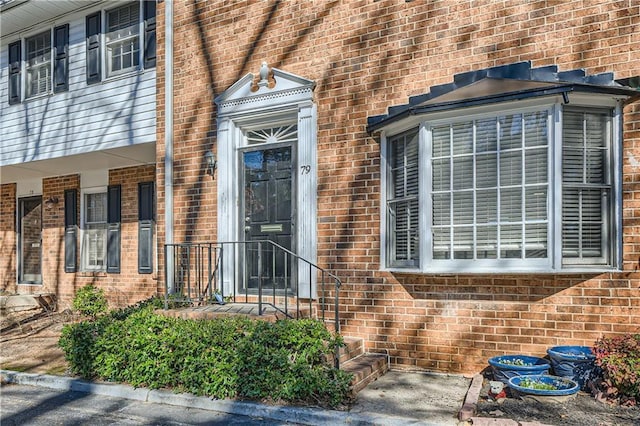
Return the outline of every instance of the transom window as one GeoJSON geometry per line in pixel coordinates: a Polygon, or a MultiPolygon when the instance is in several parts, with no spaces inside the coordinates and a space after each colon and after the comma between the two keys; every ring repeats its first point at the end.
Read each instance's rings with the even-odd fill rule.
{"type": "Polygon", "coordinates": [[[246,137],[247,145],[251,145],[269,143],[296,143],[298,135],[297,125],[293,124],[291,125],[287,125],[263,129],[246,131],[246,137]]]}
{"type": "Polygon", "coordinates": [[[51,31],[46,31],[35,36],[25,39],[26,55],[26,98],[48,93],[51,89],[51,31]]]}
{"type": "Polygon", "coordinates": [[[615,193],[612,182],[612,110],[557,105],[531,110],[511,110],[506,113],[421,123],[422,132],[415,129],[387,138],[386,212],[387,222],[387,268],[418,268],[428,272],[495,271],[495,267],[502,267],[504,271],[547,271],[586,267],[611,267],[615,264],[614,197],[615,193]],[[561,118],[559,122],[553,120],[556,107],[561,118]]]}
{"type": "Polygon", "coordinates": [[[107,75],[108,77],[118,73],[138,68],[140,61],[140,5],[137,3],[130,3],[130,4],[113,9],[106,12],[106,47],[107,75]]]}

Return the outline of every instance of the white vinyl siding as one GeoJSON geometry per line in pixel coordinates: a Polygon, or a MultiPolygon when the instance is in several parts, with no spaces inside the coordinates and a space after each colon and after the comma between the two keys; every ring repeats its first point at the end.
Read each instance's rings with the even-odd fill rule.
{"type": "MultiPolygon", "coordinates": [[[[1,166],[61,157],[154,142],[156,138],[156,68],[137,73],[129,73],[96,85],[86,86],[86,70],[85,11],[70,21],[69,42],[69,90],[49,97],[35,97],[23,103],[9,106],[4,105],[0,122],[1,166]]],[[[8,54],[6,45],[0,49],[0,98],[5,104],[8,97],[8,54]]]]}
{"type": "Polygon", "coordinates": [[[509,112],[475,116],[471,119],[460,116],[420,124],[426,131],[410,130],[385,139],[387,173],[384,182],[386,197],[385,226],[386,268],[417,268],[424,272],[541,272],[615,268],[617,264],[617,242],[621,233],[616,229],[613,138],[612,109],[550,105],[524,109],[510,108],[509,112]],[[421,164],[426,173],[419,173],[417,164],[421,164]],[[560,120],[553,119],[557,111],[560,120]],[[418,246],[423,249],[418,257],[418,246]]]}
{"type": "Polygon", "coordinates": [[[52,68],[51,61],[52,56],[51,49],[51,32],[48,30],[37,35],[30,37],[25,40],[25,50],[26,56],[25,60],[26,82],[26,98],[49,93],[51,89],[52,78],[51,77],[52,68]]]}

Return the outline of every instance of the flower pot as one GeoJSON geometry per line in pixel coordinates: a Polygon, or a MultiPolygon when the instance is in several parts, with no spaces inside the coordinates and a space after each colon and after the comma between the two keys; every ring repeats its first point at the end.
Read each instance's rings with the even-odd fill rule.
{"type": "Polygon", "coordinates": [[[592,352],[590,347],[586,346],[556,346],[547,350],[550,359],[554,374],[557,376],[568,378],[578,383],[581,389],[585,389],[587,382],[595,376],[595,356],[592,352]]]}
{"type": "Polygon", "coordinates": [[[550,366],[549,361],[538,357],[522,355],[506,355],[489,358],[488,362],[492,368],[494,379],[502,382],[508,384],[510,378],[525,375],[540,375],[548,373],[550,366]]]}
{"type": "Polygon", "coordinates": [[[573,398],[580,389],[580,386],[574,381],[567,378],[549,375],[533,375],[512,377],[509,381],[509,386],[516,395],[520,397],[531,397],[535,400],[541,402],[563,402],[568,399],[573,398]]]}

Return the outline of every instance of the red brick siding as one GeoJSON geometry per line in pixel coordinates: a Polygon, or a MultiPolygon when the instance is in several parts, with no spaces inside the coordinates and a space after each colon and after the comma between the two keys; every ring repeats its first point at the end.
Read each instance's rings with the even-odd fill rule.
{"type": "Polygon", "coordinates": [[[16,184],[11,183],[0,185],[0,290],[10,292],[15,292],[17,279],[16,274],[17,263],[16,254],[16,241],[17,236],[16,223],[16,184]]]}
{"type": "MultiPolygon", "coordinates": [[[[59,307],[63,309],[69,307],[77,289],[91,283],[105,290],[111,307],[128,305],[151,296],[159,292],[156,274],[137,274],[138,230],[138,182],[155,181],[155,166],[140,166],[113,170],[109,171],[109,184],[122,184],[121,261],[121,274],[79,272],[75,273],[66,273],[64,269],[64,192],[68,189],[78,189],[78,216],[80,207],[81,184],[79,175],[63,176],[43,179],[43,200],[53,197],[58,198],[59,202],[50,208],[43,208],[43,285],[17,285],[17,291],[21,293],[36,293],[49,292],[57,295],[59,307]]],[[[10,194],[6,194],[12,186],[4,184],[2,198],[3,236],[5,233],[5,217],[15,217],[15,188],[12,200],[14,212],[7,214],[10,194]]],[[[13,283],[15,288],[15,266],[13,276],[3,274],[3,283],[13,283]]],[[[80,254],[80,235],[78,235],[78,257],[80,254]]],[[[10,228],[7,223],[7,229],[10,234],[10,228]]],[[[15,236],[12,243],[15,247],[15,236]]]]}
{"type": "MultiPolygon", "coordinates": [[[[216,225],[216,182],[203,171],[203,153],[216,147],[214,98],[248,72],[257,73],[261,62],[316,81],[315,98],[318,108],[318,259],[321,265],[334,270],[345,281],[341,295],[344,334],[366,337],[368,350],[389,352],[395,367],[460,372],[476,371],[484,367],[489,356],[517,352],[542,355],[551,344],[590,344],[600,335],[636,331],[640,320],[640,288],[637,272],[640,256],[639,208],[640,108],[637,104],[625,107],[624,184],[624,273],[592,276],[411,275],[380,272],[380,142],[365,133],[366,117],[385,113],[388,106],[406,103],[409,96],[426,92],[430,86],[450,82],[456,73],[527,60],[535,67],[555,64],[562,70],[585,68],[587,73],[614,72],[617,79],[637,75],[640,61],[640,4],[635,1],[602,1],[531,2],[511,1],[408,2],[363,0],[327,2],[174,2],[175,84],[175,241],[214,240],[216,225]]],[[[163,184],[164,120],[164,11],[160,10],[158,47],[158,185],[163,184]]],[[[159,220],[159,233],[164,239],[164,223],[159,220]]],[[[161,207],[164,195],[160,189],[158,199],[161,207]]]]}

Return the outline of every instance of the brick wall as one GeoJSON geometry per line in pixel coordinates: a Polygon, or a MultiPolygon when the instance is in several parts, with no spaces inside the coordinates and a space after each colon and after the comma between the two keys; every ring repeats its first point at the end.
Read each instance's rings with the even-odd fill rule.
{"type": "MultiPolygon", "coordinates": [[[[154,166],[141,166],[113,170],[109,171],[109,185],[122,184],[121,261],[121,273],[117,274],[78,272],[74,273],[66,273],[64,269],[64,192],[68,189],[77,189],[80,197],[81,184],[79,175],[70,175],[43,179],[43,200],[53,197],[58,198],[59,202],[50,208],[43,208],[43,286],[18,285],[19,293],[34,293],[49,292],[57,294],[59,307],[63,309],[69,307],[77,289],[91,283],[105,290],[111,307],[128,305],[158,293],[156,274],[137,274],[138,228],[138,183],[155,180],[154,166]]],[[[80,235],[78,235],[78,255],[80,255],[80,235]]],[[[80,198],[78,199],[78,217],[80,217],[80,198]]],[[[12,202],[15,204],[15,195],[12,202]]]]}
{"type": "MultiPolygon", "coordinates": [[[[553,344],[590,344],[603,334],[637,331],[640,323],[640,280],[637,272],[640,256],[639,209],[640,105],[625,107],[624,186],[624,273],[599,275],[509,276],[445,276],[392,274],[379,271],[380,236],[380,142],[365,133],[366,117],[385,113],[388,106],[407,103],[408,97],[426,92],[430,86],[450,82],[456,73],[527,60],[535,67],[555,64],[562,70],[585,68],[588,73],[613,72],[620,79],[640,73],[640,4],[636,1],[529,1],[449,1],[413,2],[364,0],[327,2],[174,2],[175,56],[175,241],[216,239],[216,183],[203,170],[203,152],[215,148],[216,125],[213,98],[248,72],[257,73],[261,62],[316,81],[315,98],[318,110],[318,263],[333,270],[344,280],[341,305],[344,334],[366,337],[368,350],[388,352],[396,368],[465,372],[481,370],[492,355],[520,352],[541,356],[553,344]]],[[[163,184],[164,120],[164,12],[160,9],[158,43],[158,187],[163,184]]],[[[164,223],[159,220],[158,227],[163,241],[164,223]]],[[[164,205],[162,189],[157,200],[164,205]]]]}
{"type": "Polygon", "coordinates": [[[15,292],[16,286],[16,240],[17,236],[16,225],[16,185],[12,183],[0,185],[0,284],[0,291],[15,292]]]}

